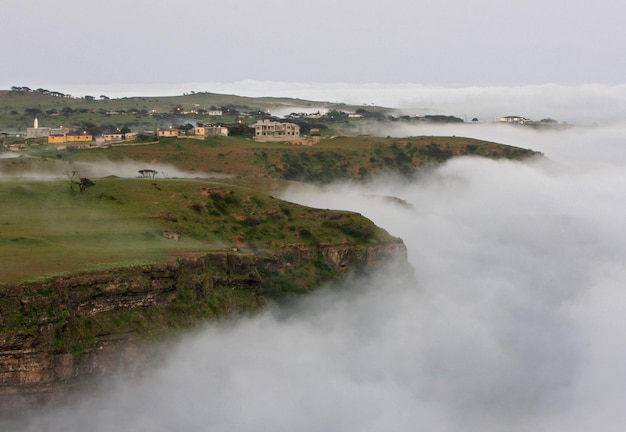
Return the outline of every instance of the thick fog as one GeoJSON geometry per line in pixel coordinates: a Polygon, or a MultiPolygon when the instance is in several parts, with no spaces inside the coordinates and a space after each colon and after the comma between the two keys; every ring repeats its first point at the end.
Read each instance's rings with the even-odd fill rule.
{"type": "MultiPolygon", "coordinates": [[[[140,177],[139,170],[150,169],[156,172],[155,178],[228,178],[233,176],[227,174],[212,172],[208,173],[199,171],[194,172],[182,170],[172,165],[156,162],[145,163],[127,159],[128,160],[116,161],[104,160],[96,163],[88,162],[47,161],[45,165],[35,165],[32,169],[15,172],[3,172],[0,168],[0,179],[20,178],[27,179],[53,179],[66,178],[66,172],[76,172],[77,176],[84,177],[100,178],[112,176],[127,178],[133,178],[140,177]]],[[[0,158],[20,157],[27,158],[32,156],[10,153],[0,154],[0,158]]],[[[35,158],[39,163],[39,158],[35,158]]]]}
{"type": "Polygon", "coordinates": [[[353,276],[339,288],[321,291],[288,308],[270,310],[257,318],[211,326],[171,347],[163,365],[135,382],[108,382],[105,389],[75,406],[30,418],[19,430],[36,431],[259,431],[348,431],[484,431],[587,430],[621,431],[626,423],[626,350],[622,341],[626,331],[626,270],[623,259],[626,254],[626,170],[621,151],[626,135],[618,128],[539,134],[506,128],[507,140],[544,151],[549,158],[532,162],[495,161],[477,158],[456,159],[409,182],[387,177],[366,185],[335,185],[323,188],[305,187],[289,190],[282,198],[313,206],[357,210],[406,242],[411,269],[392,263],[368,279],[353,276]],[[406,204],[385,197],[390,195],[406,200],[406,204]]]}
{"type": "MultiPolygon", "coordinates": [[[[596,123],[604,124],[623,120],[626,109],[626,85],[590,84],[567,85],[559,84],[457,86],[443,86],[416,84],[346,83],[289,82],[246,80],[231,82],[200,82],[152,84],[112,85],[76,85],[60,86],[51,84],[47,87],[79,96],[87,94],[105,94],[111,97],[154,96],[178,95],[192,92],[208,92],[255,97],[290,97],[316,101],[322,101],[360,105],[364,108],[374,105],[400,109],[401,114],[414,115],[455,115],[470,122],[474,117],[483,123],[496,121],[496,117],[517,115],[536,120],[548,118],[573,124],[591,125],[596,123]]],[[[308,107],[284,111],[271,110],[276,115],[307,111],[316,111],[317,107],[308,107]]]]}
{"type": "Polygon", "coordinates": [[[390,123],[372,123],[361,128],[361,133],[395,137],[418,136],[435,136],[439,135],[476,138],[543,152],[545,156],[561,165],[574,166],[578,169],[586,170],[590,167],[609,165],[613,166],[626,164],[626,121],[600,125],[576,125],[535,128],[531,126],[500,123],[479,124],[467,123],[440,125],[427,123],[409,124],[400,122],[390,123]]]}

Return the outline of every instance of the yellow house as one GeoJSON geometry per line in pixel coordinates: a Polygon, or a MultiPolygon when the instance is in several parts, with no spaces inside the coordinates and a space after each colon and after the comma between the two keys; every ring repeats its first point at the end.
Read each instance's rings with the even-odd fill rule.
{"type": "Polygon", "coordinates": [[[48,135],[48,144],[56,143],[79,142],[91,142],[93,139],[92,135],[85,134],[59,135],[48,135]]]}
{"type": "Polygon", "coordinates": [[[48,138],[48,142],[49,144],[56,143],[64,143],[66,142],[65,135],[49,135],[48,138]]]}
{"type": "Polygon", "coordinates": [[[178,137],[180,135],[185,133],[183,132],[182,132],[178,129],[173,128],[169,128],[167,129],[159,129],[157,132],[158,136],[169,137],[174,136],[178,137]]]}
{"type": "Polygon", "coordinates": [[[92,135],[84,134],[81,134],[77,135],[66,135],[66,142],[89,142],[93,141],[93,139],[92,135]]]}

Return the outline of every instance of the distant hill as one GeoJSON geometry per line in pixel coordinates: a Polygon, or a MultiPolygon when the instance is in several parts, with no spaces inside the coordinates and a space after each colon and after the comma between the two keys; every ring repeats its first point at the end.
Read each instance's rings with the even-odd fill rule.
{"type": "MultiPolygon", "coordinates": [[[[79,126],[87,122],[106,128],[126,126],[135,131],[154,130],[158,127],[166,127],[172,124],[196,121],[207,123],[236,123],[240,121],[255,122],[255,117],[267,115],[268,111],[283,110],[336,110],[355,111],[362,107],[336,103],[290,98],[266,97],[249,97],[202,92],[177,96],[132,97],[110,98],[105,95],[84,96],[79,98],[70,97],[58,92],[48,92],[0,90],[0,132],[11,133],[25,131],[27,127],[32,127],[34,118],[38,117],[40,126],[50,127],[67,126],[79,126]],[[211,116],[209,111],[222,110],[221,116],[211,116]]],[[[375,107],[367,107],[371,110],[392,111],[387,108],[375,107]]]]}

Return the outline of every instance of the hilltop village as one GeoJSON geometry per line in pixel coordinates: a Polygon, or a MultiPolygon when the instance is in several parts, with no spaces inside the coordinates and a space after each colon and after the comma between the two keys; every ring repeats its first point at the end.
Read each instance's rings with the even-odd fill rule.
{"type": "MultiPolygon", "coordinates": [[[[370,106],[350,106],[320,102],[269,98],[249,98],[193,92],[182,96],[151,98],[110,98],[105,95],[76,97],[56,91],[15,86],[7,91],[0,91],[0,150],[18,151],[34,144],[54,144],[57,149],[94,147],[132,142],[147,143],[170,137],[184,137],[200,139],[218,136],[243,136],[259,141],[282,141],[307,144],[312,144],[320,137],[342,135],[358,135],[362,126],[368,122],[437,123],[465,123],[465,119],[450,115],[408,115],[389,108],[370,106]]],[[[562,124],[550,118],[536,121],[520,116],[497,117],[496,122],[536,127],[550,127],[562,124]]],[[[471,123],[479,123],[478,118],[472,118],[471,123]]]]}
{"type": "MultiPolygon", "coordinates": [[[[61,127],[57,128],[39,127],[38,118],[34,118],[34,125],[26,131],[26,139],[41,138],[46,138],[48,144],[65,144],[77,148],[135,140],[140,138],[145,141],[145,137],[189,137],[202,139],[209,136],[229,136],[229,128],[221,125],[205,125],[199,122],[195,127],[188,124],[181,126],[164,128],[153,131],[145,131],[141,133],[128,130],[120,130],[113,132],[104,132],[99,135],[93,135],[85,130],[77,133],[76,128],[61,127]]],[[[248,128],[252,130],[252,137],[258,141],[294,141],[300,139],[300,126],[294,123],[266,120],[257,121],[248,128]]],[[[56,149],[65,149],[66,145],[60,145],[56,149]]]]}

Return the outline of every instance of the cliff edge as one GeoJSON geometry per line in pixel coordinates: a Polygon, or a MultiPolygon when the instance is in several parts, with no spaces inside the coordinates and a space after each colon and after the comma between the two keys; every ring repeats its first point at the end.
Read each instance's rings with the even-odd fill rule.
{"type": "Polygon", "coordinates": [[[310,290],[322,283],[340,276],[346,270],[369,271],[389,259],[406,260],[406,248],[401,240],[391,237],[369,245],[357,245],[348,243],[320,244],[316,247],[301,245],[285,245],[276,252],[253,253],[234,251],[219,251],[189,254],[168,262],[59,276],[39,281],[0,285],[0,413],[22,413],[30,408],[65,401],[91,379],[121,371],[132,372],[141,369],[149,360],[149,342],[162,340],[182,328],[189,328],[211,319],[258,311],[271,299],[281,299],[293,292],[310,290]]]}

